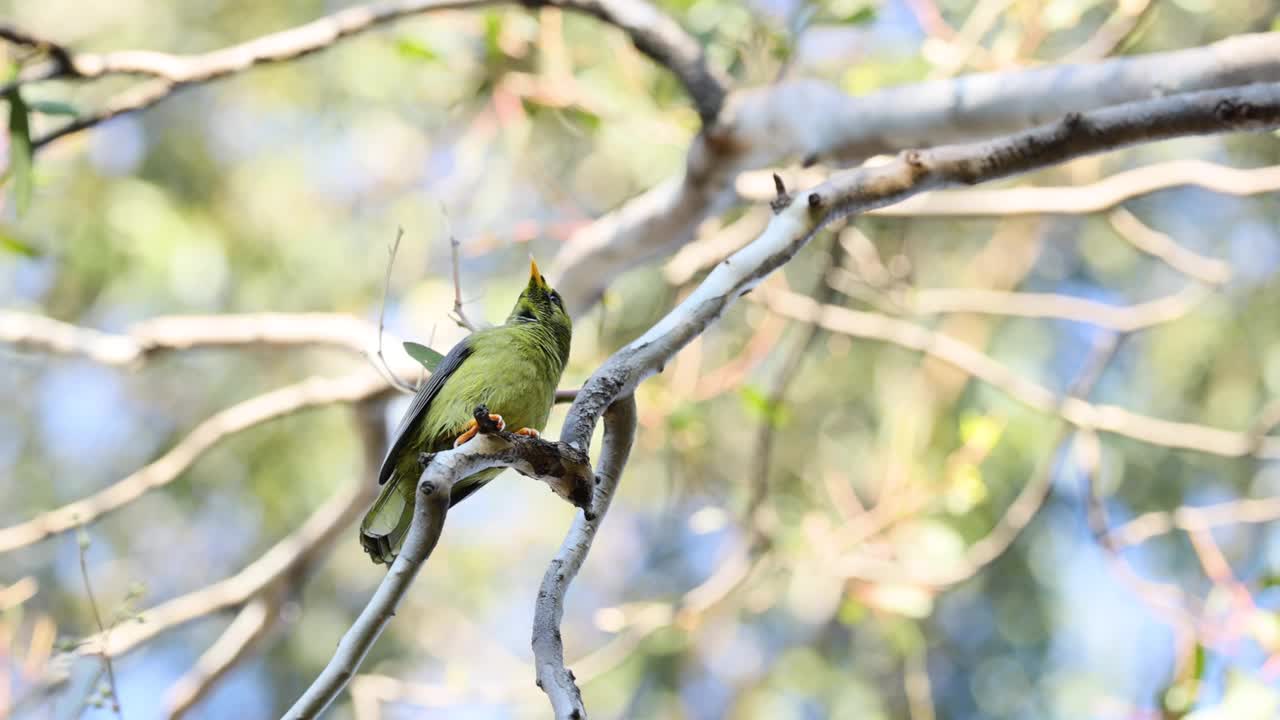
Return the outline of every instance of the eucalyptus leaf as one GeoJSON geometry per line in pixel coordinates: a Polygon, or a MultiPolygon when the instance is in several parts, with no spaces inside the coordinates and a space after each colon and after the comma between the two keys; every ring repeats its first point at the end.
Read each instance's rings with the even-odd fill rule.
{"type": "Polygon", "coordinates": [[[441,60],[440,54],[434,49],[419,39],[411,37],[400,37],[396,42],[396,48],[400,55],[407,58],[431,62],[436,62],[441,60]]]}
{"type": "Polygon", "coordinates": [[[407,341],[403,343],[404,350],[415,360],[421,364],[429,371],[434,371],[443,358],[442,354],[424,345],[413,342],[407,341]]]}
{"type": "Polygon", "coordinates": [[[27,107],[32,111],[46,115],[55,115],[75,117],[79,115],[79,111],[72,105],[68,103],[59,101],[38,100],[29,102],[27,107]]]}
{"type": "Polygon", "coordinates": [[[42,253],[38,248],[25,240],[16,236],[7,228],[0,228],[0,251],[8,252],[30,258],[40,257],[42,253]]]}
{"type": "Polygon", "coordinates": [[[28,107],[22,98],[18,87],[7,92],[6,98],[9,104],[9,166],[5,174],[13,178],[15,206],[18,214],[23,214],[29,206],[33,187],[33,153],[30,136],[29,112],[28,107]]]}

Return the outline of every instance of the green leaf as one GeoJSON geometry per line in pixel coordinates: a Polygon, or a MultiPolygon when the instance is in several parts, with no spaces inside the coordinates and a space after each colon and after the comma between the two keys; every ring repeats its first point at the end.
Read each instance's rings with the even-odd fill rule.
{"type": "Polygon", "coordinates": [[[484,19],[484,29],[486,53],[486,57],[490,60],[501,58],[504,54],[501,49],[499,42],[503,26],[503,19],[501,13],[492,11],[485,14],[484,19]]]}
{"type": "Polygon", "coordinates": [[[0,250],[30,258],[40,257],[42,253],[40,249],[21,238],[14,235],[6,228],[0,227],[0,250]]]}
{"type": "Polygon", "coordinates": [[[868,23],[874,20],[877,14],[877,8],[875,4],[860,0],[831,0],[823,7],[824,12],[819,13],[819,19],[824,21],[858,25],[868,23]]]}
{"type": "Polygon", "coordinates": [[[443,358],[442,354],[424,345],[417,343],[407,341],[403,343],[404,350],[415,360],[421,364],[430,371],[434,371],[443,358]]]}
{"type": "Polygon", "coordinates": [[[770,398],[759,388],[752,386],[743,386],[739,392],[740,398],[748,412],[775,427],[780,427],[785,424],[788,418],[785,408],[772,402],[770,398]]]}
{"type": "Polygon", "coordinates": [[[844,23],[857,25],[866,24],[874,21],[877,16],[877,8],[873,6],[868,5],[841,19],[844,23]]]}
{"type": "Polygon", "coordinates": [[[46,115],[57,115],[75,117],[79,115],[79,111],[72,105],[66,102],[41,100],[28,102],[28,108],[32,111],[46,115]]]}
{"type": "Polygon", "coordinates": [[[400,55],[407,58],[431,62],[435,62],[441,60],[441,55],[435,50],[419,39],[411,37],[405,36],[399,38],[396,42],[396,48],[400,55]]]}
{"type": "Polygon", "coordinates": [[[9,167],[5,174],[14,177],[14,196],[17,213],[22,215],[30,204],[33,185],[33,153],[31,144],[28,108],[22,98],[18,88],[14,88],[5,96],[9,103],[9,167]]]}

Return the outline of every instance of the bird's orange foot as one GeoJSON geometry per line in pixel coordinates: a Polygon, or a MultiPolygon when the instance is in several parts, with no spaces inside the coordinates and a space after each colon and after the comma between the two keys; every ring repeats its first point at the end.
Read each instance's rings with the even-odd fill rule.
{"type": "MultiPolygon", "coordinates": [[[[479,426],[474,418],[468,421],[465,431],[457,437],[453,445],[455,448],[463,444],[471,439],[479,432],[479,426]]],[[[488,418],[495,423],[499,431],[505,429],[505,422],[501,415],[491,413],[488,418]]]]}
{"type": "Polygon", "coordinates": [[[530,437],[535,438],[540,438],[540,432],[533,428],[525,427],[515,431],[515,435],[521,435],[530,437]]]}

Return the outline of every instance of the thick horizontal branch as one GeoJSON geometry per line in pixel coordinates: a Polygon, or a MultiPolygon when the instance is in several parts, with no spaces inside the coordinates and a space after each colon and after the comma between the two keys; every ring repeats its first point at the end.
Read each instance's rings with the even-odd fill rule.
{"type": "MultiPolygon", "coordinates": [[[[258,65],[289,61],[330,47],[344,39],[398,20],[435,11],[469,9],[505,3],[501,0],[388,0],[347,8],[305,24],[221,49],[190,56],[143,50],[127,50],[104,53],[77,52],[46,38],[39,38],[9,24],[0,24],[0,38],[50,52],[49,62],[23,69],[14,82],[0,89],[51,79],[89,80],[110,75],[137,75],[153,78],[112,98],[102,110],[79,118],[32,141],[36,148],[124,113],[145,109],[187,86],[208,82],[242,72],[258,65]]],[[[595,17],[626,32],[637,49],[672,72],[682,83],[708,125],[716,119],[728,88],[724,76],[709,65],[700,44],[674,21],[644,0],[518,0],[518,4],[533,8],[551,5],[595,17]]]]}
{"type": "Polygon", "coordinates": [[[575,234],[556,260],[559,289],[574,314],[588,310],[619,274],[646,262],[666,257],[693,239],[700,222],[734,203],[730,182],[741,171],[770,166],[792,158],[817,158],[843,165],[909,148],[978,139],[1031,127],[1071,112],[1079,112],[1181,92],[1280,81],[1280,32],[1238,36],[1199,48],[1120,58],[1091,64],[1055,66],[982,74],[894,88],[853,97],[820,80],[797,80],[730,93],[715,131],[696,137],[689,150],[684,175],[656,186],[575,234]]]}
{"type": "MultiPolygon", "coordinates": [[[[897,202],[920,192],[952,183],[979,183],[1138,142],[1211,132],[1260,129],[1280,125],[1280,84],[1265,84],[1225,90],[1200,92],[1118,106],[1084,114],[1071,114],[1062,121],[1014,135],[978,143],[907,152],[885,165],[840,173],[819,187],[795,195],[797,200],[779,211],[756,240],[715,267],[692,293],[646,333],[614,354],[582,387],[566,419],[562,439],[580,448],[587,447],[599,416],[619,396],[630,393],[640,382],[660,370],[671,357],[721,315],[732,302],[755,287],[761,279],[783,265],[824,227],[840,218],[897,202]]],[[[1156,420],[1134,424],[1131,414],[1114,407],[1091,412],[1074,403],[1080,424],[1114,432],[1123,430],[1140,439],[1163,443],[1172,437],[1175,446],[1227,455],[1248,455],[1256,444],[1245,435],[1156,420]]],[[[1263,455],[1280,454],[1280,441],[1265,440],[1258,446],[1263,455]]],[[[806,308],[803,315],[808,319],[813,309],[806,308]]],[[[1043,406],[1052,408],[1052,395],[1043,406]]]]}
{"type": "MultiPolygon", "coordinates": [[[[1238,169],[1195,160],[1160,163],[1121,172],[1089,185],[1021,187],[1005,189],[948,189],[922,193],[896,204],[871,210],[868,215],[896,217],[969,216],[973,217],[1033,214],[1074,214],[1100,212],[1136,197],[1166,189],[1194,186],[1226,194],[1243,196],[1280,191],[1280,165],[1253,169],[1238,169]]],[[[773,171],[754,171],[739,175],[735,184],[741,197],[763,204],[720,231],[685,245],[665,266],[665,275],[670,283],[682,284],[753,240],[766,223],[768,212],[764,205],[776,197],[773,171]]],[[[1115,231],[1140,250],[1158,258],[1175,269],[1208,285],[1220,285],[1231,277],[1228,263],[1200,255],[1181,246],[1168,236],[1149,229],[1124,208],[1116,208],[1108,217],[1115,231]]],[[[786,173],[791,183],[802,186],[824,182],[830,177],[830,170],[810,168],[786,173]]]]}
{"type": "Polygon", "coordinates": [[[548,484],[557,494],[585,510],[584,515],[593,517],[591,489],[595,484],[585,451],[558,443],[501,431],[488,424],[488,409],[478,407],[475,416],[480,425],[480,434],[457,448],[420,457],[424,467],[418,483],[413,519],[402,549],[374,594],[351,627],[344,633],[331,660],[315,681],[283,717],[290,719],[315,718],[339,695],[354,675],[369,650],[390,621],[418,571],[429,557],[439,539],[447,514],[451,489],[457,481],[488,468],[509,467],[548,484]]]}
{"type": "MultiPolygon", "coordinates": [[[[1243,196],[1280,191],[1280,166],[1240,169],[1198,160],[1174,160],[1119,172],[1090,184],[1074,186],[1037,186],[1002,189],[956,189],[924,193],[896,205],[874,210],[871,214],[886,216],[926,217],[939,216],[971,217],[1040,214],[1084,214],[1105,211],[1134,198],[1173,188],[1196,187],[1224,194],[1243,196]]],[[[739,176],[734,185],[740,196],[753,202],[763,203],[772,200],[775,194],[771,171],[752,171],[739,176]]],[[[802,185],[815,184],[826,180],[830,173],[823,169],[811,168],[791,174],[790,181],[802,185]]]]}
{"type": "Polygon", "coordinates": [[[1022,133],[989,141],[906,152],[885,165],[843,172],[804,196],[804,202],[827,221],[891,204],[926,190],[953,184],[975,184],[1014,175],[1084,155],[1111,150],[1130,144],[1227,131],[1265,130],[1280,125],[1280,83],[1267,83],[1234,88],[1188,93],[1155,100],[1111,107],[1086,114],[1070,113],[1060,121],[1022,133]]]}
{"type": "Polygon", "coordinates": [[[388,390],[387,383],[370,368],[340,377],[315,377],[259,395],[217,413],[198,424],[179,443],[153,462],[89,497],[40,514],[30,520],[0,530],[0,554],[38,542],[51,536],[92,522],[106,513],[119,509],[146,493],[172,482],[203,454],[227,438],[257,425],[307,409],[338,403],[351,403],[366,399],[388,390]]]}

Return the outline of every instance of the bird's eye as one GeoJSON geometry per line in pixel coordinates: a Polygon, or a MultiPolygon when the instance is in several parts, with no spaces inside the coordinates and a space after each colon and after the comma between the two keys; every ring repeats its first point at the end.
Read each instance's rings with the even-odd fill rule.
{"type": "Polygon", "coordinates": [[[553,303],[562,310],[564,309],[563,303],[561,298],[557,291],[552,290],[549,296],[553,303]]]}

